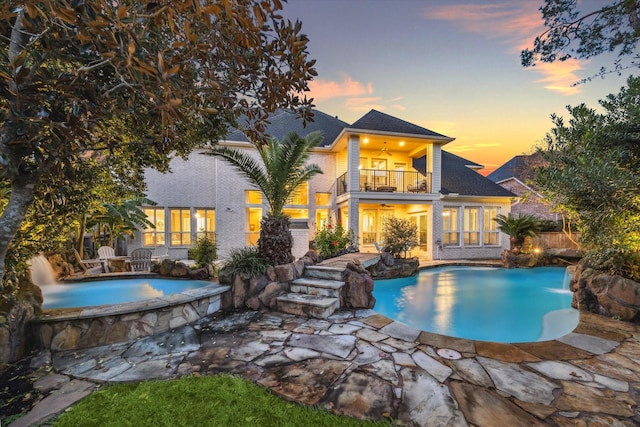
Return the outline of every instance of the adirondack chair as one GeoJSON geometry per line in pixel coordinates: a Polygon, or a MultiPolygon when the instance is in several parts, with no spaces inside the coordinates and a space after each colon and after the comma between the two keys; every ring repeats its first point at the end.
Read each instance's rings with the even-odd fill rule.
{"type": "Polygon", "coordinates": [[[139,248],[132,251],[131,253],[129,262],[131,266],[131,271],[150,271],[152,252],[150,249],[143,248],[139,248]]]}
{"type": "Polygon", "coordinates": [[[98,258],[101,261],[103,270],[106,273],[110,271],[109,264],[109,259],[116,257],[114,249],[110,246],[101,246],[98,250],[98,258]]]}

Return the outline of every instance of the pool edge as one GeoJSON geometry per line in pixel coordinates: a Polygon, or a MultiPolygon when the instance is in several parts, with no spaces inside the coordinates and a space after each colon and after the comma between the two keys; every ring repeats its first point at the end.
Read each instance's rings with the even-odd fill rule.
{"type": "Polygon", "coordinates": [[[226,308],[230,303],[230,287],[217,284],[212,284],[201,288],[193,289],[159,298],[135,302],[75,309],[59,309],[45,310],[40,318],[32,320],[30,324],[35,341],[40,348],[54,351],[82,349],[132,340],[164,332],[193,322],[226,308]]]}

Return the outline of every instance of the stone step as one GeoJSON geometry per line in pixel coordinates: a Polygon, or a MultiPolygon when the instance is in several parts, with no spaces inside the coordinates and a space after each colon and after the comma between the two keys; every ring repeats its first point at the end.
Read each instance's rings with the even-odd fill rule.
{"type": "Polygon", "coordinates": [[[346,284],[342,281],[305,277],[303,277],[290,282],[290,292],[295,293],[323,296],[338,298],[340,297],[340,289],[346,284]]]}
{"type": "Polygon", "coordinates": [[[277,298],[277,304],[278,310],[285,313],[303,316],[323,319],[327,319],[333,312],[339,308],[339,299],[329,297],[294,293],[290,293],[277,298]]]}
{"type": "Polygon", "coordinates": [[[304,272],[304,276],[309,277],[331,280],[340,281],[342,280],[342,273],[344,269],[334,267],[320,266],[307,266],[304,272]]]}

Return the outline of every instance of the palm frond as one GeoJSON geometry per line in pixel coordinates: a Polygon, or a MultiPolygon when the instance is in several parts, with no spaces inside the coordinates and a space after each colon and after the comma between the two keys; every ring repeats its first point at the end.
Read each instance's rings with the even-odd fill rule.
{"type": "Polygon", "coordinates": [[[234,167],[236,170],[245,175],[249,182],[264,193],[269,186],[269,180],[264,167],[254,158],[245,152],[227,147],[216,146],[211,148],[209,151],[203,154],[221,157],[234,167]]]}

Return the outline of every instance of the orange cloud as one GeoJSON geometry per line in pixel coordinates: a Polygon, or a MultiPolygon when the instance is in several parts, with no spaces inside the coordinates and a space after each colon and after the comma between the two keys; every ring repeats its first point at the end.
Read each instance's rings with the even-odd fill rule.
{"type": "Polygon", "coordinates": [[[310,96],[317,100],[339,97],[358,96],[365,95],[373,93],[373,87],[372,83],[365,84],[355,81],[349,76],[345,75],[342,82],[330,81],[320,79],[309,81],[310,96]]]}
{"type": "Polygon", "coordinates": [[[581,92],[582,86],[571,86],[582,78],[577,73],[583,69],[583,65],[588,62],[575,59],[569,59],[562,62],[557,61],[552,63],[539,63],[531,69],[537,72],[543,74],[543,78],[537,80],[537,82],[543,83],[545,88],[552,91],[565,95],[573,95],[581,92]]]}

